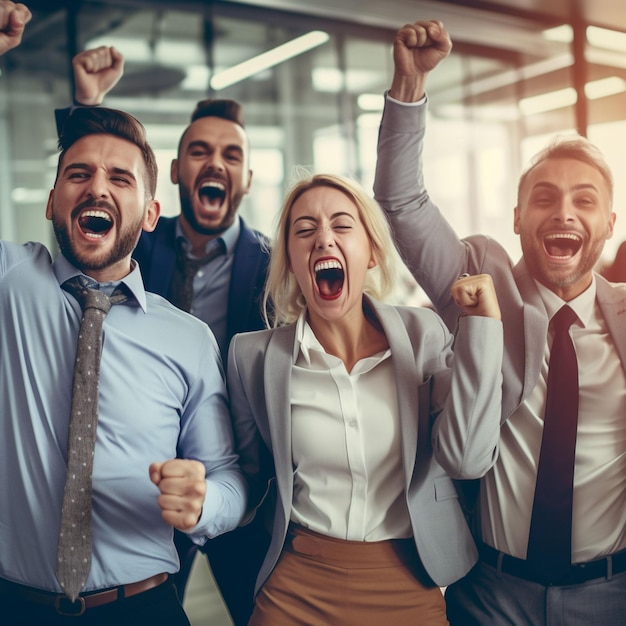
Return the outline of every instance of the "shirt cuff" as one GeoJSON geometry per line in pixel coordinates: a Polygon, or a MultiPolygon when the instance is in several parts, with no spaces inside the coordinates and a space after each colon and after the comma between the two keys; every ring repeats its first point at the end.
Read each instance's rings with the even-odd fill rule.
{"type": "Polygon", "coordinates": [[[420,100],[413,102],[406,102],[398,100],[392,97],[387,93],[386,98],[390,101],[402,106],[412,107],[417,106],[421,106],[427,103],[427,97],[425,94],[420,100]]]}

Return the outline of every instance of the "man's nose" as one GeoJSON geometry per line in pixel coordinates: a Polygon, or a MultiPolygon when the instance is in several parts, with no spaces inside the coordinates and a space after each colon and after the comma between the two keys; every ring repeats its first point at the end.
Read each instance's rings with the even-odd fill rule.
{"type": "Polygon", "coordinates": [[[105,173],[97,172],[90,178],[89,184],[86,189],[88,195],[95,198],[108,197],[109,195],[109,180],[105,173]]]}
{"type": "Polygon", "coordinates": [[[566,198],[562,198],[555,208],[553,215],[553,219],[561,222],[565,223],[574,219],[575,215],[575,207],[571,199],[566,198]]]}

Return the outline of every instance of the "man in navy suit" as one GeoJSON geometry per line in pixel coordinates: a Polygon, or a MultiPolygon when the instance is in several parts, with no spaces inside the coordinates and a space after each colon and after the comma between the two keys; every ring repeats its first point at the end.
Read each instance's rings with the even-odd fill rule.
{"type": "MultiPolygon", "coordinates": [[[[163,296],[208,324],[216,337],[225,364],[231,337],[236,333],[261,329],[265,326],[260,308],[269,256],[269,243],[262,234],[247,227],[237,212],[243,197],[249,192],[252,176],[249,164],[250,149],[240,104],[232,100],[205,100],[198,103],[179,142],[177,156],[171,163],[171,180],[179,189],[181,212],[177,217],[161,217],[154,232],[143,234],[133,254],[139,264],[146,289],[163,296]],[[189,263],[197,262],[188,279],[188,289],[185,293],[185,273],[189,263]]],[[[262,516],[256,516],[259,520],[216,539],[209,540],[201,549],[208,557],[214,577],[236,626],[246,625],[253,606],[254,583],[269,542],[269,535],[262,526],[262,516]]],[[[98,106],[123,75],[124,58],[115,48],[104,46],[79,53],[73,60],[75,83],[74,106],[98,106]]],[[[182,533],[176,533],[175,539],[182,565],[175,581],[182,600],[197,547],[182,533]]],[[[58,128],[71,110],[56,111],[58,128]]]]}

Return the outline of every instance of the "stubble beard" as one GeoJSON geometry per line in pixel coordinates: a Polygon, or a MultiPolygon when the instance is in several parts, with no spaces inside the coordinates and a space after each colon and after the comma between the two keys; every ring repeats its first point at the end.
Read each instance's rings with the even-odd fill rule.
{"type": "Polygon", "coordinates": [[[228,208],[223,218],[216,226],[208,227],[202,226],[199,222],[194,211],[191,192],[179,182],[179,195],[181,212],[187,222],[194,231],[200,234],[210,236],[221,234],[233,224],[239,206],[243,197],[243,193],[232,197],[224,198],[228,208]]]}
{"type": "Polygon", "coordinates": [[[75,249],[70,233],[64,224],[56,219],[53,212],[52,220],[55,236],[61,251],[65,257],[72,265],[81,270],[100,271],[111,267],[131,255],[136,245],[142,230],[143,217],[135,223],[124,229],[116,240],[112,248],[101,253],[97,256],[87,253],[82,253],[75,249]]]}
{"type": "Polygon", "coordinates": [[[576,283],[586,275],[593,271],[603,251],[605,238],[596,240],[588,251],[582,255],[574,269],[565,269],[551,268],[548,264],[543,262],[545,251],[541,243],[534,240],[525,243],[523,238],[521,244],[524,258],[532,276],[547,287],[566,288],[576,283]]]}

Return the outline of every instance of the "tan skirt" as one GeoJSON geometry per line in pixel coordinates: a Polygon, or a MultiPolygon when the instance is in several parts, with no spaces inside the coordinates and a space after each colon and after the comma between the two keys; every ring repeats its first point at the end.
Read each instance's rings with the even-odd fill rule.
{"type": "Polygon", "coordinates": [[[441,590],[430,581],[418,557],[413,539],[372,542],[349,541],[327,537],[293,524],[277,565],[257,596],[255,608],[248,626],[446,626],[445,603],[441,590]]]}

